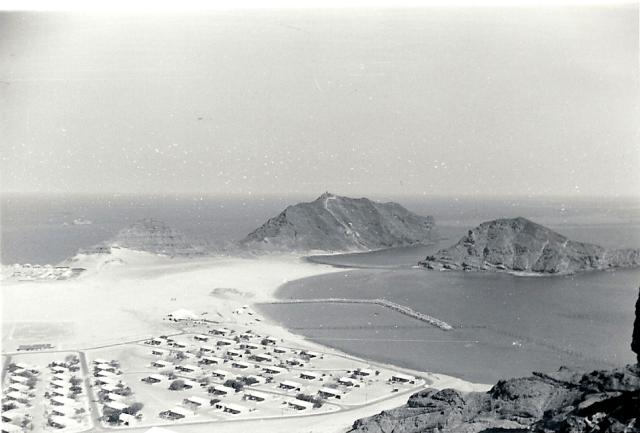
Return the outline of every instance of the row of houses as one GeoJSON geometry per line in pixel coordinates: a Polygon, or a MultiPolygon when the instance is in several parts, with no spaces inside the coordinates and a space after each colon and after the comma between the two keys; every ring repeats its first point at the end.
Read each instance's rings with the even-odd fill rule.
{"type": "Polygon", "coordinates": [[[107,423],[111,424],[128,426],[133,425],[143,416],[139,413],[136,413],[137,409],[130,403],[132,393],[130,388],[123,379],[121,370],[117,361],[100,359],[93,359],[95,393],[101,401],[103,418],[107,423]]]}
{"type": "Polygon", "coordinates": [[[8,366],[8,385],[2,391],[3,396],[2,429],[2,433],[14,433],[23,431],[23,425],[29,425],[31,422],[31,416],[30,412],[32,405],[32,401],[35,397],[34,388],[40,374],[39,368],[23,363],[13,363],[8,366]]]}
{"type": "Polygon", "coordinates": [[[84,395],[83,379],[77,375],[79,368],[79,359],[75,356],[71,361],[60,363],[53,363],[48,366],[51,374],[47,389],[47,394],[49,398],[46,410],[48,414],[47,423],[52,429],[63,429],[76,426],[81,423],[83,418],[86,417],[86,410],[84,407],[84,395]]]}

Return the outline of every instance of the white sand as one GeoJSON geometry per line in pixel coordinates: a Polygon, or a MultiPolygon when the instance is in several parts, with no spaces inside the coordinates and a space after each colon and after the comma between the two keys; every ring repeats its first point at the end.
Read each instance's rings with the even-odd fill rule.
{"type": "MultiPolygon", "coordinates": [[[[83,349],[156,336],[172,329],[162,318],[176,310],[185,309],[209,319],[241,320],[232,312],[243,305],[272,300],[276,289],[285,282],[313,275],[345,270],[307,262],[296,256],[264,256],[257,258],[210,257],[193,259],[174,259],[120,248],[110,256],[98,255],[81,257],[73,266],[86,267],[87,271],[78,279],[55,281],[20,282],[6,279],[2,281],[2,301],[3,353],[14,352],[19,344],[38,343],[52,343],[59,349],[83,349]]],[[[290,431],[293,425],[296,431],[345,431],[355,420],[405,403],[409,395],[404,394],[362,408],[325,415],[258,421],[244,421],[216,424],[216,431],[238,431],[260,425],[260,431],[290,431]]],[[[266,320],[255,327],[257,332],[295,341],[306,347],[319,348],[330,353],[335,351],[307,341],[266,320]]],[[[467,382],[447,376],[418,373],[431,379],[435,388],[453,387],[463,391],[486,390],[487,386],[467,382]]],[[[210,431],[212,426],[195,424],[169,427],[177,431],[210,431]]]]}

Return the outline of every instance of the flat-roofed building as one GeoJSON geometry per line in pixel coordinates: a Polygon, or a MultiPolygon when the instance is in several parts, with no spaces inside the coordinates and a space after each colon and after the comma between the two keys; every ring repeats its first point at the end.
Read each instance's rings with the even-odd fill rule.
{"type": "Polygon", "coordinates": [[[51,408],[51,415],[72,417],[76,415],[76,410],[73,408],[69,406],[56,406],[51,408]]]}
{"type": "Polygon", "coordinates": [[[298,353],[303,356],[307,356],[310,358],[315,358],[320,356],[320,354],[319,353],[307,350],[302,350],[298,353]]]}
{"type": "Polygon", "coordinates": [[[279,388],[287,390],[293,390],[300,391],[302,387],[302,385],[296,382],[287,380],[285,381],[280,382],[279,387],[279,388]]]}
{"type": "Polygon", "coordinates": [[[224,361],[222,358],[216,357],[207,356],[203,356],[203,357],[199,359],[198,363],[202,365],[220,365],[224,363],[224,361]]]}
{"type": "Polygon", "coordinates": [[[186,398],[182,401],[185,406],[189,406],[197,408],[210,406],[210,400],[200,397],[196,396],[193,396],[186,398]]]}
{"type": "Polygon", "coordinates": [[[245,390],[243,398],[247,400],[262,402],[268,398],[268,394],[267,394],[252,390],[245,390]]]}
{"type": "Polygon", "coordinates": [[[262,370],[263,372],[268,374],[275,375],[280,374],[286,371],[286,369],[280,367],[270,366],[266,366],[262,368],[262,370]]]}
{"type": "Polygon", "coordinates": [[[356,386],[358,385],[358,381],[352,378],[344,376],[338,379],[338,383],[342,385],[349,386],[356,386]]]}
{"type": "Polygon", "coordinates": [[[192,412],[184,408],[176,406],[171,409],[162,412],[158,415],[162,418],[171,420],[182,419],[192,415],[192,412]]]}
{"type": "Polygon", "coordinates": [[[21,383],[23,384],[29,381],[29,378],[22,376],[18,376],[10,375],[9,378],[10,383],[21,383]]]}
{"type": "Polygon", "coordinates": [[[64,416],[57,416],[53,415],[48,418],[48,425],[54,428],[59,429],[63,429],[70,425],[74,425],[74,422],[68,418],[64,416]]]}
{"type": "Polygon", "coordinates": [[[3,422],[1,428],[1,432],[4,433],[23,433],[23,428],[17,425],[8,423],[7,422],[3,422]]]}
{"type": "Polygon", "coordinates": [[[312,409],[314,404],[312,402],[296,399],[293,400],[287,400],[286,402],[288,406],[296,410],[308,410],[312,409]]]}
{"type": "Polygon", "coordinates": [[[390,379],[391,382],[396,383],[411,383],[411,384],[415,383],[415,378],[416,377],[405,374],[399,373],[393,373],[390,379]]]}
{"type": "Polygon", "coordinates": [[[253,359],[254,359],[259,362],[273,362],[273,358],[269,355],[263,353],[259,353],[254,355],[253,354],[253,359]]]}
{"type": "Polygon", "coordinates": [[[190,364],[187,364],[183,365],[178,365],[174,368],[177,370],[186,373],[194,373],[200,370],[200,368],[196,366],[190,364]]]}
{"type": "Polygon", "coordinates": [[[123,425],[128,426],[134,425],[136,421],[137,420],[135,416],[125,413],[120,413],[118,417],[118,420],[119,424],[123,425]]]}
{"type": "Polygon", "coordinates": [[[49,399],[51,400],[51,404],[55,406],[71,406],[76,404],[75,400],[62,396],[56,396],[49,399]]]}
{"type": "Polygon", "coordinates": [[[165,377],[165,376],[160,375],[156,374],[152,374],[150,375],[145,377],[140,380],[142,381],[151,384],[162,382],[165,377]]]}
{"type": "Polygon", "coordinates": [[[104,403],[104,408],[109,409],[112,411],[121,412],[129,407],[128,405],[120,401],[110,401],[104,403]]]}
{"type": "Polygon", "coordinates": [[[219,370],[215,370],[212,372],[212,376],[217,378],[222,379],[228,378],[233,376],[233,374],[229,372],[224,370],[218,369],[219,370]]]}
{"type": "Polygon", "coordinates": [[[320,376],[320,374],[315,372],[309,371],[302,371],[301,373],[300,371],[299,377],[306,380],[315,380],[319,378],[320,376]]]}
{"type": "Polygon", "coordinates": [[[343,394],[342,392],[336,389],[331,388],[327,387],[322,387],[318,392],[318,396],[322,398],[332,398],[341,399],[343,394]]]}
{"type": "Polygon", "coordinates": [[[185,379],[183,380],[184,384],[184,389],[190,389],[198,387],[200,385],[199,383],[188,379],[185,379]]]}
{"type": "Polygon", "coordinates": [[[246,411],[246,407],[236,404],[224,402],[220,402],[216,403],[215,407],[219,409],[223,409],[221,410],[226,413],[234,414],[234,415],[242,413],[246,411]]]}
{"type": "Polygon", "coordinates": [[[209,393],[216,395],[231,395],[235,393],[236,392],[234,388],[229,387],[222,385],[214,385],[210,387],[209,388],[209,393]]]}
{"type": "Polygon", "coordinates": [[[235,349],[229,349],[226,351],[226,355],[230,357],[241,357],[243,356],[243,352],[235,349]]]}
{"type": "Polygon", "coordinates": [[[231,366],[234,368],[242,369],[246,369],[251,367],[252,366],[248,363],[240,361],[232,361],[231,366]]]}
{"type": "Polygon", "coordinates": [[[11,383],[8,388],[11,390],[27,393],[31,390],[30,389],[27,385],[20,383],[11,383]]]}
{"type": "Polygon", "coordinates": [[[375,371],[374,371],[370,369],[356,369],[353,373],[356,375],[362,376],[364,377],[371,376],[375,374],[375,371]]]}

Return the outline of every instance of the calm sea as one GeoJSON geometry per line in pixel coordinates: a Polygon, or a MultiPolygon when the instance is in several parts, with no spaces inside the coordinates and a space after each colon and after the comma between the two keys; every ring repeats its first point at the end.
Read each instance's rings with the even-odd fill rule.
{"type": "MultiPolygon", "coordinates": [[[[390,257],[381,252],[359,260],[359,264],[407,265],[397,269],[368,269],[323,275],[288,283],[279,290],[279,296],[286,298],[386,298],[449,322],[457,328],[447,333],[380,307],[350,304],[265,305],[262,310],[295,332],[320,342],[360,356],[422,370],[446,373],[472,380],[489,383],[503,377],[527,375],[533,370],[551,371],[565,365],[581,368],[598,368],[622,365],[633,360],[629,345],[640,270],[589,273],[567,277],[520,278],[508,275],[425,271],[408,268],[429,249],[405,250],[390,257]]],[[[135,220],[151,217],[162,220],[199,242],[214,247],[239,239],[290,204],[315,197],[287,197],[235,198],[221,197],[61,196],[33,197],[4,195],[1,204],[1,241],[2,263],[58,263],[77,251],[107,239],[135,220]],[[72,222],[79,217],[92,223],[78,226],[72,222]]],[[[610,247],[640,247],[640,204],[633,200],[589,200],[471,199],[411,197],[375,197],[399,202],[416,213],[434,215],[442,238],[440,246],[451,244],[477,223],[498,217],[524,216],[555,229],[576,240],[598,243],[610,247]]]]}
{"type": "MultiPolygon", "coordinates": [[[[213,246],[221,245],[241,238],[292,203],[314,200],[313,196],[226,197],[204,196],[163,196],[159,197],[98,195],[86,196],[67,196],[61,195],[39,196],[3,195],[0,202],[1,258],[3,264],[20,263],[57,263],[75,254],[78,249],[89,247],[109,238],[135,220],[152,217],[162,220],[199,242],[213,246]],[[75,219],[89,220],[93,224],[81,225],[72,224],[75,219]]],[[[435,216],[441,235],[453,242],[469,228],[481,222],[498,217],[524,216],[559,230],[564,234],[577,240],[595,242],[607,246],[640,246],[640,202],[632,200],[601,199],[597,200],[531,199],[474,199],[415,197],[374,197],[381,200],[393,200],[420,214],[435,216]]]]}

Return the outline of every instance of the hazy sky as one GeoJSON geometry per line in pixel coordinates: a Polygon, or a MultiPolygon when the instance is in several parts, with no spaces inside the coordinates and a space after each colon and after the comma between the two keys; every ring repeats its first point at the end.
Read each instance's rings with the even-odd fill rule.
{"type": "Polygon", "coordinates": [[[0,17],[0,121],[2,192],[279,193],[408,194],[634,195],[640,193],[638,21],[637,6],[593,7],[443,8],[396,10],[248,11],[143,15],[117,14],[3,13],[0,17]]]}

